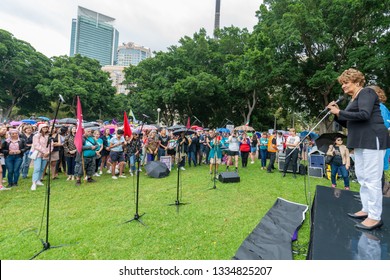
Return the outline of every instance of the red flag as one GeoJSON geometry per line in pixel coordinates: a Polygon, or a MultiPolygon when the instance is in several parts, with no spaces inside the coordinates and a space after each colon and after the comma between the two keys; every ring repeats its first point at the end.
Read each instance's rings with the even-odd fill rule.
{"type": "Polygon", "coordinates": [[[124,136],[129,136],[129,138],[132,134],[132,133],[129,123],[128,118],[125,110],[124,115],[124,122],[123,120],[124,125],[123,128],[124,132],[124,136]]]}
{"type": "Polygon", "coordinates": [[[81,103],[78,95],[77,97],[77,111],[76,109],[77,119],[76,132],[74,142],[77,150],[80,154],[82,152],[83,140],[83,131],[82,127],[83,119],[81,103]]]}
{"type": "Polygon", "coordinates": [[[189,129],[191,126],[190,117],[188,117],[186,128],[189,129]]]}

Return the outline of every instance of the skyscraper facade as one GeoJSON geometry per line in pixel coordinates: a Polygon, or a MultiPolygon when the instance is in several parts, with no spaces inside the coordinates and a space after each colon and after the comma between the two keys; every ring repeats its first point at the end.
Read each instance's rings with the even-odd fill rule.
{"type": "Polygon", "coordinates": [[[143,46],[137,45],[132,42],[128,42],[130,43],[124,44],[118,48],[118,63],[116,63],[120,66],[138,65],[141,61],[147,58],[151,57],[151,52],[150,48],[147,48],[143,46]]]}
{"type": "Polygon", "coordinates": [[[78,8],[77,19],[72,20],[70,55],[71,56],[78,54],[98,60],[102,66],[107,65],[114,65],[117,61],[117,55],[119,32],[114,27],[115,19],[111,17],[101,14],[79,6],[78,8]]]}

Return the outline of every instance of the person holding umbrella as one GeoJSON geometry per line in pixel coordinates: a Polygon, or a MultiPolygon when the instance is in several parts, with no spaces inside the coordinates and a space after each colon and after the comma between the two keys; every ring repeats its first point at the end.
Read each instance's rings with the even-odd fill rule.
{"type": "MultiPolygon", "coordinates": [[[[188,147],[191,143],[191,141],[185,134],[187,133],[183,130],[180,130],[180,132],[179,136],[177,140],[177,150],[176,155],[178,164],[178,168],[180,168],[180,170],[185,170],[184,165],[185,167],[186,155],[188,147]]],[[[173,133],[176,134],[178,133],[173,133]]]]}
{"type": "Polygon", "coordinates": [[[362,204],[361,210],[353,213],[347,213],[350,217],[358,219],[364,219],[362,222],[355,225],[358,229],[371,230],[381,227],[383,223],[381,219],[382,211],[382,193],[381,182],[384,160],[386,149],[390,147],[390,138],[381,115],[379,98],[375,91],[368,87],[364,87],[365,81],[365,77],[361,71],[351,68],[344,71],[338,78],[341,87],[344,92],[352,97],[351,101],[344,110],[340,109],[335,101],[330,102],[327,107],[331,113],[335,115],[335,120],[340,124],[348,129],[347,148],[354,149],[355,159],[355,170],[358,181],[360,185],[360,196],[362,204]]]}

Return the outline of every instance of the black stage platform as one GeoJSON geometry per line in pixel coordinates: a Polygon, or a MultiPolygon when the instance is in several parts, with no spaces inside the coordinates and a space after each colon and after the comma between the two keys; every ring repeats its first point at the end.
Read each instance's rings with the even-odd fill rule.
{"type": "Polygon", "coordinates": [[[370,231],[361,231],[354,227],[355,224],[361,222],[361,220],[353,219],[347,216],[347,212],[355,212],[361,210],[361,204],[358,192],[347,191],[323,186],[317,186],[311,214],[311,235],[308,255],[307,259],[320,260],[353,260],[357,259],[364,260],[390,260],[390,198],[384,197],[382,217],[384,224],[381,228],[370,231]]]}

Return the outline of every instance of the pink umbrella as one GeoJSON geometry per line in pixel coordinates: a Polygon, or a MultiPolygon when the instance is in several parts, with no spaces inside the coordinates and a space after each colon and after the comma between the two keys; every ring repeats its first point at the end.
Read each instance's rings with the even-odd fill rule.
{"type": "Polygon", "coordinates": [[[153,125],[149,125],[145,124],[147,125],[143,125],[142,129],[145,130],[157,130],[157,127],[153,125]]]}
{"type": "Polygon", "coordinates": [[[17,126],[21,124],[23,122],[19,121],[11,121],[10,124],[12,126],[17,126]]]}
{"type": "Polygon", "coordinates": [[[110,134],[112,134],[116,131],[117,127],[117,125],[109,124],[111,125],[105,125],[102,130],[103,131],[106,129],[110,129],[110,134]]]}

